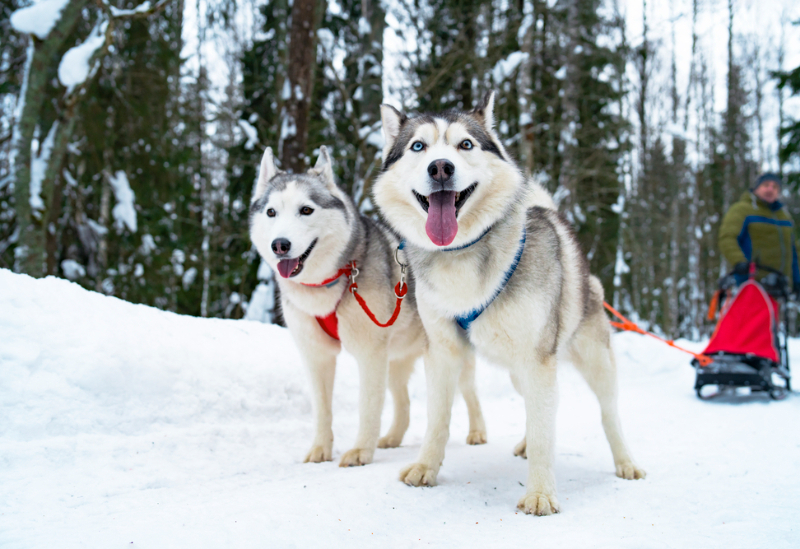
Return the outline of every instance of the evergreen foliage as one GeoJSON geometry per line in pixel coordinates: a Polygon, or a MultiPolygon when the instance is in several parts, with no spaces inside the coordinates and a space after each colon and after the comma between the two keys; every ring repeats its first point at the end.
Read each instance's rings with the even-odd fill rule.
{"type": "MultiPolygon", "coordinates": [[[[703,335],[705,303],[727,267],[717,251],[717,232],[724,211],[751,184],[764,164],[778,164],[794,194],[800,189],[800,121],[784,123],[779,159],[764,159],[760,80],[754,84],[749,62],[769,55],[739,53],[732,3],[728,2],[728,67],[715,67],[701,45],[697,20],[704,10],[725,9],[691,0],[693,31],[690,76],[685,90],[679,90],[673,55],[672,82],[658,84],[653,76],[674,47],[649,34],[644,0],[644,32],[631,46],[615,3],[601,0],[419,1],[340,0],[327,2],[272,0],[254,5],[233,0],[167,1],[158,13],[112,20],[108,47],[97,51],[98,70],[77,93],[69,93],[56,76],[64,52],[81,43],[110,10],[107,4],[72,0],[51,38],[33,40],[10,29],[9,16],[23,1],[0,0],[0,266],[36,275],[68,276],[87,288],[184,314],[279,321],[273,277],[256,253],[247,234],[251,195],[264,147],[271,146],[284,169],[298,171],[313,163],[322,144],[332,149],[337,180],[366,214],[377,215],[370,200],[371,185],[381,166],[380,105],[384,100],[386,60],[401,63],[402,88],[390,90],[405,103],[396,107],[419,112],[472,108],[487,91],[495,90],[495,129],[524,172],[538,177],[553,193],[563,214],[573,223],[582,247],[615,307],[671,337],[703,335]],[[30,205],[30,166],[54,126],[56,159],[48,163],[42,190],[43,208],[30,205]],[[221,89],[208,53],[209,36],[228,36],[231,81],[221,89]],[[402,21],[403,30],[391,29],[408,47],[407,55],[388,59],[384,35],[391,21],[402,21]],[[29,42],[33,44],[30,97],[22,117],[16,119],[29,42]],[[713,71],[725,70],[727,101],[722,112],[713,111],[713,71]],[[185,14],[199,9],[196,51],[187,51],[185,14]],[[135,210],[136,230],[120,217],[126,204],[135,210]],[[119,174],[124,174],[134,195],[133,202],[125,200],[119,174]],[[302,78],[304,93],[289,84],[290,75],[302,78]],[[15,123],[23,145],[13,149],[12,130],[15,123]],[[294,12],[301,13],[305,30],[293,27],[294,12]],[[12,151],[17,151],[17,171],[11,174],[12,151]],[[304,43],[292,47],[293,28],[304,43]],[[251,20],[258,28],[240,32],[251,20]]],[[[800,68],[774,73],[780,87],[800,94],[800,68]]],[[[140,0],[111,1],[124,10],[140,6],[140,0]]],[[[800,201],[788,200],[794,214],[800,201]]]]}

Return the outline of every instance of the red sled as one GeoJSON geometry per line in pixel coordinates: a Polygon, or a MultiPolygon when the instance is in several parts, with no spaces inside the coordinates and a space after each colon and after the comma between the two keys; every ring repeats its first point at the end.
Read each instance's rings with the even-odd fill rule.
{"type": "Polygon", "coordinates": [[[788,285],[785,277],[776,271],[765,269],[771,271],[763,280],[763,285],[751,277],[737,288],[732,274],[720,280],[720,293],[725,296],[725,302],[713,335],[703,354],[713,359],[710,364],[703,366],[695,359],[692,363],[696,370],[695,390],[699,398],[706,399],[719,395],[725,388],[749,387],[751,392],[766,391],[773,400],[784,399],[791,390],[791,378],[788,358],[787,337],[787,302],[789,298],[788,285]],[[703,390],[708,386],[716,386],[716,391],[703,390]]]}

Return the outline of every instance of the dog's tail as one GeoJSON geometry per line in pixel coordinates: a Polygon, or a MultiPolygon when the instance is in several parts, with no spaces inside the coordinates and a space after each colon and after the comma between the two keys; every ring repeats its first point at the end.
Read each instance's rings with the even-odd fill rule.
{"type": "Polygon", "coordinates": [[[553,210],[558,210],[551,195],[544,186],[546,179],[540,172],[532,176],[528,181],[527,208],[540,207],[553,210]]]}

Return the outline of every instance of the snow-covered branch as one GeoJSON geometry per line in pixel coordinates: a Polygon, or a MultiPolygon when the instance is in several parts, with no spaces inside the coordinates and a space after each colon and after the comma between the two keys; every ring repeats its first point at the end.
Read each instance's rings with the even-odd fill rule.
{"type": "Polygon", "coordinates": [[[109,16],[115,19],[147,17],[163,9],[171,0],[161,0],[153,5],[149,0],[142,3],[135,8],[131,9],[120,9],[109,4],[108,0],[99,0],[101,7],[107,12],[109,16]]]}

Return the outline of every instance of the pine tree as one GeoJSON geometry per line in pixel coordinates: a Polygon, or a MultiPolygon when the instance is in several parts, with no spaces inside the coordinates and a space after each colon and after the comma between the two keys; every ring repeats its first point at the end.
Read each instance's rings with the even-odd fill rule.
{"type": "MultiPolygon", "coordinates": [[[[260,34],[264,37],[253,41],[253,45],[242,53],[241,66],[243,78],[241,117],[237,122],[242,131],[255,132],[256,143],[245,134],[240,143],[228,150],[227,183],[225,200],[218,220],[224,240],[216,244],[215,279],[220,286],[249,299],[248,318],[271,321],[276,315],[274,308],[276,302],[273,275],[268,267],[260,268],[261,262],[250,241],[248,217],[252,194],[264,148],[269,145],[277,153],[281,129],[281,114],[287,94],[283,93],[286,81],[287,46],[289,3],[284,0],[277,0],[262,7],[263,26],[260,34]],[[260,297],[258,301],[252,297],[257,290],[260,297]]],[[[239,317],[246,314],[242,307],[232,309],[232,316],[239,317]]]]}
{"type": "Polygon", "coordinates": [[[578,238],[589,259],[592,272],[601,278],[607,295],[612,295],[620,219],[614,208],[622,191],[618,170],[621,158],[628,147],[628,124],[614,109],[626,90],[620,88],[618,75],[624,72],[628,54],[615,39],[615,32],[624,22],[601,15],[601,1],[590,2],[578,1],[566,3],[567,37],[565,98],[565,114],[567,118],[569,138],[564,144],[565,160],[560,183],[571,192],[567,205],[575,223],[578,238]]]}
{"type": "MultiPolygon", "coordinates": [[[[779,153],[779,162],[782,172],[785,164],[795,162],[788,170],[783,172],[786,181],[791,189],[796,192],[800,187],[800,150],[800,119],[790,119],[783,121],[779,131],[780,142],[779,153]]],[[[792,70],[775,72],[775,76],[778,80],[779,94],[783,92],[788,86],[792,95],[800,94],[800,65],[792,70]]],[[[800,26],[800,20],[793,24],[800,26]]]]}

